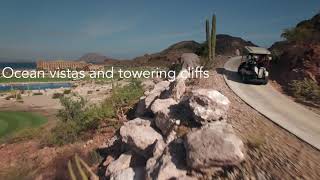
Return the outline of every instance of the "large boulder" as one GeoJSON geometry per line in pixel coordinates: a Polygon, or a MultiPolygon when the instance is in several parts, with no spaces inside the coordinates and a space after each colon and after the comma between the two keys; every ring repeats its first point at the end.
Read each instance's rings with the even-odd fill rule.
{"type": "Polygon", "coordinates": [[[141,84],[144,89],[150,91],[148,90],[152,90],[154,88],[155,84],[151,79],[148,79],[144,80],[141,84]]]}
{"type": "Polygon", "coordinates": [[[184,144],[186,149],[186,157],[188,166],[194,169],[199,170],[209,168],[211,167],[236,165],[245,159],[244,150],[244,145],[241,139],[238,138],[234,133],[232,126],[224,122],[218,121],[202,127],[202,128],[195,131],[189,132],[186,136],[184,144]]]}
{"type": "Polygon", "coordinates": [[[145,174],[144,169],[143,167],[138,167],[136,168],[130,168],[124,169],[112,175],[111,174],[110,180],[141,180],[145,178],[145,174]]]}
{"type": "Polygon", "coordinates": [[[185,81],[189,78],[190,74],[188,70],[184,69],[182,69],[179,73],[174,82],[171,82],[170,87],[170,95],[173,99],[178,100],[182,99],[181,98],[184,94],[186,90],[186,86],[185,81]]]}
{"type": "Polygon", "coordinates": [[[182,54],[180,59],[182,66],[183,69],[194,68],[200,65],[200,60],[199,56],[193,53],[186,53],[182,54]]]}
{"type": "Polygon", "coordinates": [[[149,120],[139,119],[141,118],[136,118],[136,119],[126,122],[120,129],[120,133],[122,141],[128,145],[132,150],[141,155],[147,158],[148,158],[152,151],[153,146],[156,141],[163,140],[162,136],[150,126],[151,122],[149,120]]]}
{"type": "Polygon", "coordinates": [[[160,180],[180,179],[182,180],[187,179],[191,179],[191,177],[187,176],[187,173],[185,161],[185,151],[183,145],[184,144],[173,142],[164,150],[164,151],[161,155],[152,157],[147,161],[146,170],[146,179],[149,180],[160,180]]]}
{"type": "Polygon", "coordinates": [[[133,155],[129,152],[127,153],[123,153],[125,154],[120,155],[118,159],[110,163],[107,168],[106,171],[105,175],[108,177],[109,176],[118,172],[127,168],[129,168],[132,156],[133,155]]]}
{"type": "Polygon", "coordinates": [[[160,97],[161,93],[165,91],[165,90],[169,90],[169,88],[170,82],[168,81],[161,81],[155,85],[153,90],[150,91],[145,99],[145,105],[146,109],[150,108],[150,104],[151,106],[152,104],[155,100],[156,99],[159,97],[160,97]]]}
{"type": "Polygon", "coordinates": [[[155,124],[161,131],[164,136],[166,136],[172,129],[175,123],[175,121],[172,116],[171,108],[175,105],[177,105],[177,103],[174,99],[170,98],[166,99],[159,99],[155,100],[151,107],[151,111],[155,114],[155,124]]]}
{"type": "Polygon", "coordinates": [[[163,141],[157,141],[154,147],[153,152],[153,157],[160,157],[164,151],[167,146],[167,144],[163,141]]]}
{"type": "Polygon", "coordinates": [[[189,101],[189,105],[193,112],[194,118],[196,121],[202,124],[206,124],[215,121],[226,119],[227,115],[227,110],[228,112],[230,102],[227,97],[226,97],[219,92],[215,90],[207,89],[198,89],[192,91],[192,95],[189,101]]]}
{"type": "Polygon", "coordinates": [[[142,117],[146,114],[147,110],[146,108],[145,99],[147,97],[143,96],[141,97],[140,98],[140,99],[135,108],[135,117],[142,117]]]}

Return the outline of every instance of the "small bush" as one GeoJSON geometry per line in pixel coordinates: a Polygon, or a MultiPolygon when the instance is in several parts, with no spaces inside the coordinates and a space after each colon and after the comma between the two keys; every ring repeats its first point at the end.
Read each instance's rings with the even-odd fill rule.
{"type": "Polygon", "coordinates": [[[64,94],[60,93],[54,93],[52,97],[52,99],[58,99],[64,96],[64,94]]]}
{"type": "Polygon", "coordinates": [[[43,93],[41,92],[36,92],[32,94],[35,96],[39,95],[43,95],[43,93]]]}
{"type": "Polygon", "coordinates": [[[119,128],[119,121],[114,120],[119,112],[126,113],[139,99],[143,94],[143,90],[139,81],[132,81],[130,84],[123,87],[118,86],[113,88],[111,96],[107,98],[104,102],[99,105],[87,106],[85,101],[81,96],[61,97],[60,99],[63,109],[59,110],[57,116],[59,120],[56,127],[52,129],[51,133],[45,140],[44,144],[51,145],[62,145],[75,142],[76,141],[82,139],[83,135],[90,130],[95,129],[99,126],[100,121],[105,120],[106,124],[115,128],[119,128]]]}
{"type": "Polygon", "coordinates": [[[87,91],[87,94],[92,94],[94,92],[90,90],[91,91],[87,91]]]}
{"type": "Polygon", "coordinates": [[[48,137],[48,141],[49,145],[58,145],[60,146],[68,143],[72,143],[76,141],[81,138],[82,133],[95,128],[99,125],[99,119],[97,115],[96,109],[93,107],[86,107],[86,101],[82,97],[78,96],[73,96],[69,97],[60,97],[60,101],[64,109],[59,110],[57,117],[59,118],[59,122],[57,123],[56,127],[52,129],[51,133],[48,137]]]}
{"type": "Polygon", "coordinates": [[[22,100],[22,97],[20,93],[16,95],[16,100],[22,100]]]}
{"type": "Polygon", "coordinates": [[[50,133],[46,139],[45,137],[43,144],[48,145],[56,145],[61,146],[68,143],[72,143],[78,140],[78,130],[76,124],[72,122],[65,123],[61,122],[60,122],[58,123],[57,123],[56,127],[52,129],[50,133]]]}
{"type": "Polygon", "coordinates": [[[71,93],[71,89],[67,89],[63,91],[63,94],[70,94],[71,93]]]}
{"type": "Polygon", "coordinates": [[[320,104],[320,86],[314,81],[310,79],[305,78],[304,80],[293,80],[291,84],[290,82],[290,87],[289,89],[293,96],[300,100],[307,101],[311,101],[317,104],[320,104]]]}

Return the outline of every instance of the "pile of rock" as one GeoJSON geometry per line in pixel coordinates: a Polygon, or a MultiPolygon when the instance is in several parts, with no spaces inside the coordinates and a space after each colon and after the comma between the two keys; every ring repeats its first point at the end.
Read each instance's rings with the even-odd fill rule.
{"type": "Polygon", "coordinates": [[[197,179],[189,173],[193,171],[202,172],[212,168],[216,169],[220,167],[231,166],[236,166],[245,159],[243,142],[234,133],[232,126],[226,123],[227,113],[230,103],[228,99],[216,90],[208,89],[196,89],[186,94],[187,87],[186,86],[187,76],[189,72],[183,69],[177,77],[175,82],[161,81],[155,84],[153,89],[145,93],[145,97],[142,98],[138,105],[136,114],[138,117],[125,123],[120,129],[119,139],[124,146],[122,154],[115,160],[108,164],[105,175],[113,180],[130,179],[197,179]],[[179,112],[183,112],[181,104],[186,105],[189,109],[193,122],[199,124],[199,126],[191,128],[188,133],[182,137],[178,137],[176,131],[177,127],[185,120],[179,116],[179,112]],[[139,163],[133,162],[140,158],[143,161],[139,163]]]}

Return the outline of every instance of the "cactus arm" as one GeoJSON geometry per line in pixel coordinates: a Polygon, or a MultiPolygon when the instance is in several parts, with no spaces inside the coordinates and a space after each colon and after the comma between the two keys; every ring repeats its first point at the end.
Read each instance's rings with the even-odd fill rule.
{"type": "Polygon", "coordinates": [[[80,158],[79,159],[79,160],[82,165],[87,171],[90,175],[90,180],[99,180],[98,176],[92,171],[88,165],[89,164],[84,163],[86,162],[80,158]]]}
{"type": "Polygon", "coordinates": [[[70,159],[68,162],[68,169],[71,180],[76,180],[76,177],[72,168],[72,165],[70,159]]]}
{"type": "Polygon", "coordinates": [[[81,167],[81,166],[78,155],[76,153],[75,158],[76,165],[81,176],[82,180],[88,180],[88,177],[87,176],[81,167]]]}

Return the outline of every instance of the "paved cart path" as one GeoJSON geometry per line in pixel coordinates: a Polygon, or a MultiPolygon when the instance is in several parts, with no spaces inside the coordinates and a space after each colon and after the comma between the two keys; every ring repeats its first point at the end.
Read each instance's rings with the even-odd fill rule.
{"type": "Polygon", "coordinates": [[[240,78],[237,72],[237,69],[241,61],[241,57],[235,57],[230,59],[225,63],[224,68],[224,77],[226,82],[231,89],[243,100],[252,107],[268,118],[275,123],[292,133],[298,137],[316,148],[320,151],[320,115],[315,113],[296,103],[284,95],[279,92],[269,85],[256,85],[246,84],[242,83],[240,78]]]}

